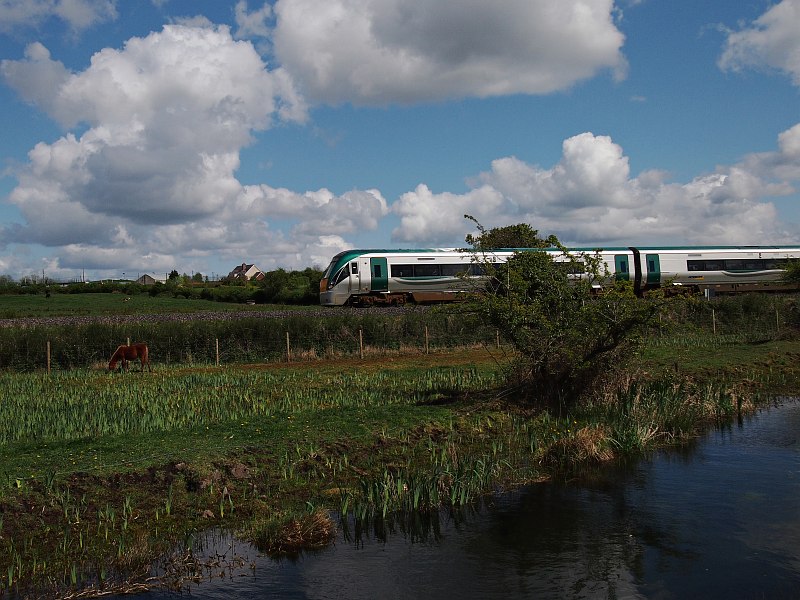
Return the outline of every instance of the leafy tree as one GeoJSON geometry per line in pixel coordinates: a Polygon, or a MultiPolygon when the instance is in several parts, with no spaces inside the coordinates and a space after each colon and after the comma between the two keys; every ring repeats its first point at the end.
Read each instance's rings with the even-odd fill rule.
{"type": "Polygon", "coordinates": [[[482,250],[528,248],[544,248],[553,245],[553,241],[549,239],[542,239],[538,234],[538,230],[533,229],[529,224],[523,223],[495,228],[487,231],[472,215],[464,215],[466,219],[471,221],[478,227],[479,236],[467,235],[465,241],[476,250],[482,250]]]}
{"type": "Polygon", "coordinates": [[[800,260],[795,259],[788,262],[786,266],[786,270],[782,279],[783,283],[796,285],[800,283],[800,260]]]}
{"type": "MultiPolygon", "coordinates": [[[[521,398],[528,401],[567,406],[598,390],[603,383],[616,375],[629,364],[643,328],[657,315],[657,303],[636,298],[631,283],[612,280],[599,253],[569,253],[554,235],[545,241],[560,252],[528,250],[516,252],[506,263],[492,263],[484,260],[480,251],[487,247],[482,239],[473,240],[476,256],[489,276],[485,289],[470,305],[486,322],[499,330],[514,346],[517,356],[509,373],[509,384],[521,398]],[[598,283],[604,284],[602,293],[596,292],[598,283]]],[[[494,240],[492,230],[483,234],[494,240]]]]}

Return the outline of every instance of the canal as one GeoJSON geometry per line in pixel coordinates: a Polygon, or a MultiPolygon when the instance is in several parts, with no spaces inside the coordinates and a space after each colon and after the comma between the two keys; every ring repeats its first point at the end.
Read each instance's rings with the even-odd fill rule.
{"type": "Polygon", "coordinates": [[[713,430],[687,447],[658,453],[630,464],[603,468],[571,481],[532,485],[511,493],[497,494],[478,509],[454,515],[444,513],[434,522],[397,523],[386,531],[342,532],[331,548],[291,560],[275,561],[224,535],[206,537],[198,555],[220,558],[219,567],[207,569],[204,582],[183,589],[183,595],[164,591],[147,592],[138,597],[164,599],[190,596],[201,598],[391,599],[426,598],[727,598],[800,598],[800,400],[786,400],[742,420],[713,430]],[[241,568],[225,568],[233,561],[241,568]]]}

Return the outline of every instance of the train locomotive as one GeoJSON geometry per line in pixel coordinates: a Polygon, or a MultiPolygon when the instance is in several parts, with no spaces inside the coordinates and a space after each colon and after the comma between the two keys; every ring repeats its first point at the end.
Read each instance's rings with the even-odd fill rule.
{"type": "MultiPolygon", "coordinates": [[[[549,252],[555,260],[564,260],[563,252],[555,248],[539,249],[504,249],[485,252],[477,262],[474,252],[458,249],[421,249],[409,250],[369,249],[344,251],[333,257],[320,282],[320,304],[324,306],[358,305],[402,305],[409,301],[417,303],[436,303],[454,301],[468,293],[483,276],[483,261],[503,263],[516,252],[549,252]]],[[[609,273],[609,278],[632,281],[636,295],[643,295],[650,290],[667,287],[673,291],[728,293],[788,290],[781,280],[788,261],[800,259],[800,247],[758,246],[654,247],[569,248],[567,253],[599,253],[609,273]]]]}

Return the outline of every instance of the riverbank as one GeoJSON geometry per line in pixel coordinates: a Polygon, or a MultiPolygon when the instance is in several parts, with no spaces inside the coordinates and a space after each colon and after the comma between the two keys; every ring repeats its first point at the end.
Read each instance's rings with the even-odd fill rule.
{"type": "Polygon", "coordinates": [[[153,560],[173,551],[188,534],[216,527],[233,530],[266,552],[291,554],[329,541],[337,513],[350,513],[358,519],[381,518],[391,511],[465,504],[487,491],[541,480],[587,461],[604,461],[688,438],[710,422],[732,418],[773,394],[800,390],[797,368],[800,341],[775,340],[753,343],[710,339],[706,348],[678,339],[646,347],[638,362],[646,375],[573,414],[557,415],[518,405],[500,393],[505,355],[485,349],[387,355],[368,360],[356,359],[205,368],[161,368],[155,373],[113,375],[91,370],[62,374],[55,381],[40,374],[5,374],[0,381],[2,396],[31,402],[12,411],[31,418],[26,435],[14,434],[13,418],[3,434],[8,438],[0,452],[2,536],[0,542],[2,589],[29,593],[58,591],[66,596],[161,583],[147,580],[153,560]]]}

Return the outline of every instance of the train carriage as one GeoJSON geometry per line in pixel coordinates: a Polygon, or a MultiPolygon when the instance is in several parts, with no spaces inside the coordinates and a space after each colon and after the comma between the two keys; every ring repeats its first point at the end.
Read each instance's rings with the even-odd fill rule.
{"type": "MultiPolygon", "coordinates": [[[[397,305],[410,301],[418,303],[448,302],[458,299],[481,282],[483,261],[504,262],[516,252],[536,251],[552,253],[554,260],[567,260],[557,248],[541,249],[506,249],[487,252],[477,260],[473,252],[457,249],[424,249],[402,250],[377,249],[344,251],[334,256],[324,273],[320,286],[320,304],[326,306],[386,304],[397,305]]],[[[736,247],[657,247],[569,248],[568,253],[599,253],[611,279],[631,280],[636,293],[641,295],[650,290],[662,288],[699,292],[710,290],[720,293],[787,289],[780,281],[788,260],[800,258],[800,247],[756,246],[736,247]]]]}

